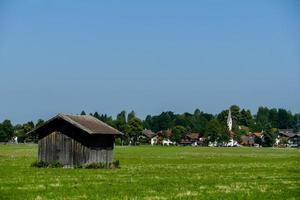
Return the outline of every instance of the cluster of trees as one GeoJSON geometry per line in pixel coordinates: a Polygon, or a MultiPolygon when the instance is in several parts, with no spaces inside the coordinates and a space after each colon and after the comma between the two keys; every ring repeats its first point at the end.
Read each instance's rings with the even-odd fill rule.
{"type": "MultiPolygon", "coordinates": [[[[153,116],[149,115],[143,120],[137,117],[134,111],[129,112],[128,115],[125,110],[121,112],[114,118],[105,114],[100,114],[97,112],[89,114],[95,117],[117,129],[125,134],[121,139],[123,144],[136,143],[139,137],[144,129],[149,129],[155,132],[162,131],[165,137],[177,142],[179,142],[182,136],[188,133],[200,133],[204,135],[207,143],[211,141],[224,142],[228,141],[230,133],[227,127],[227,122],[228,110],[222,110],[219,114],[215,115],[203,112],[197,109],[192,113],[188,113],[176,114],[170,111],[153,116]]],[[[297,132],[300,128],[300,114],[292,114],[291,112],[284,109],[279,109],[263,107],[259,107],[257,113],[253,116],[250,110],[242,109],[237,105],[233,105],[230,107],[233,123],[233,130],[235,139],[240,141],[240,136],[252,132],[264,131],[264,141],[256,141],[266,146],[271,146],[274,142],[274,138],[276,130],[281,129],[293,129],[297,132]]],[[[8,142],[12,137],[17,136],[19,142],[36,142],[36,138],[25,134],[37,126],[43,125],[44,121],[40,119],[35,123],[31,121],[24,124],[18,124],[14,126],[9,120],[4,120],[0,125],[0,142],[8,142]]],[[[83,110],[80,115],[87,115],[83,110]]]]}
{"type": "MultiPolygon", "coordinates": [[[[155,132],[162,131],[164,137],[179,143],[182,136],[188,133],[202,133],[206,138],[205,143],[214,142],[228,142],[230,135],[227,125],[227,118],[229,110],[222,110],[219,114],[215,115],[203,112],[197,109],[192,113],[188,113],[176,114],[170,111],[164,112],[158,115],[153,116],[149,115],[143,120],[139,119],[132,110],[127,116],[125,111],[120,112],[114,120],[111,116],[104,115],[100,115],[96,112],[90,114],[114,127],[125,134],[121,141],[125,144],[131,142],[136,143],[139,137],[144,129],[149,129],[155,132]]],[[[256,138],[256,143],[266,146],[271,146],[274,144],[275,134],[278,129],[293,129],[298,132],[300,128],[300,114],[292,114],[291,112],[284,109],[278,109],[274,108],[270,109],[266,107],[259,107],[257,113],[253,116],[250,110],[242,109],[238,105],[233,105],[230,107],[233,123],[234,139],[238,141],[240,140],[241,135],[251,132],[264,132],[264,138],[263,142],[260,138],[256,138]]],[[[84,110],[81,114],[85,114],[84,110]]]]}
{"type": "MultiPolygon", "coordinates": [[[[129,112],[131,113],[126,114],[126,111],[123,111],[118,114],[117,115],[115,120],[110,116],[108,116],[104,114],[99,115],[98,112],[92,113],[89,114],[97,118],[115,128],[125,134],[121,139],[122,139],[121,143],[129,144],[129,142],[136,143],[137,143],[138,139],[138,136],[141,135],[142,131],[144,130],[143,121],[137,117],[134,111],[129,112]]],[[[81,115],[85,115],[85,114],[84,110],[83,112],[82,110],[81,115]]]]}
{"type": "Polygon", "coordinates": [[[0,123],[0,142],[9,142],[13,137],[17,137],[18,138],[18,142],[24,143],[33,142],[37,142],[37,138],[33,135],[28,135],[25,133],[27,133],[32,130],[36,127],[41,126],[44,122],[44,120],[40,119],[35,123],[31,121],[28,122],[23,124],[19,124],[13,125],[10,120],[7,119],[0,123]]]}

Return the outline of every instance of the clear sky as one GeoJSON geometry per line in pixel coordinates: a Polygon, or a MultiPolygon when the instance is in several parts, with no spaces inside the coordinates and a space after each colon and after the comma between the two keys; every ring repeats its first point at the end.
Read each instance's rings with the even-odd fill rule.
{"type": "Polygon", "coordinates": [[[244,1],[236,0],[178,1],[172,0],[130,1],[50,1],[34,0],[28,1],[0,0],[0,120],[8,118],[17,123],[42,118],[46,119],[60,112],[77,113],[81,111],[106,113],[114,116],[121,110],[135,110],[138,116],[143,117],[147,114],[156,114],[170,109],[176,113],[193,112],[196,107],[206,112],[217,113],[233,104],[256,111],[258,106],[280,107],[296,112],[300,112],[300,0],[252,0],[244,1]]]}

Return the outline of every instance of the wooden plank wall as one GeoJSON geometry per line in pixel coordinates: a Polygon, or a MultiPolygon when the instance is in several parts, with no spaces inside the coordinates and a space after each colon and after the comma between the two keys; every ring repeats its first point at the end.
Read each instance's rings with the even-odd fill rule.
{"type": "Polygon", "coordinates": [[[82,165],[95,162],[108,163],[112,162],[113,149],[94,148],[89,148],[85,146],[73,139],[62,133],[55,131],[45,137],[41,138],[38,142],[38,161],[53,162],[57,161],[68,167],[70,167],[82,165]]]}

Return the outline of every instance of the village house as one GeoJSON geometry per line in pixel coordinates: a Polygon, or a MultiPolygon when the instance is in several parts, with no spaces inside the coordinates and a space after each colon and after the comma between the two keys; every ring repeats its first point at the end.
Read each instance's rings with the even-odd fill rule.
{"type": "Polygon", "coordinates": [[[296,133],[298,134],[294,134],[294,136],[291,136],[288,141],[289,148],[290,147],[298,147],[299,149],[300,145],[300,133],[296,133]]]}
{"type": "Polygon", "coordinates": [[[168,139],[168,136],[171,135],[170,130],[162,131],[158,131],[160,132],[155,133],[150,130],[145,129],[142,133],[142,136],[140,138],[141,141],[143,141],[145,140],[153,146],[154,145],[160,144],[161,145],[167,145],[167,146],[171,145],[175,145],[177,143],[170,141],[172,140],[168,139]],[[165,139],[164,137],[165,135],[165,139]]]}
{"type": "Polygon", "coordinates": [[[42,161],[50,163],[53,162],[58,162],[67,167],[80,166],[92,163],[111,163],[113,159],[113,152],[115,137],[123,134],[122,133],[94,117],[89,115],[80,115],[58,114],[58,115],[47,121],[42,126],[38,127],[27,134],[34,134],[38,136],[38,161],[42,161]]]}
{"type": "Polygon", "coordinates": [[[287,147],[300,147],[300,132],[296,132],[292,129],[279,129],[277,135],[276,142],[274,143],[278,146],[287,147]]]}
{"type": "Polygon", "coordinates": [[[158,144],[161,136],[161,134],[152,132],[151,130],[145,129],[142,133],[142,137],[145,138],[146,138],[147,142],[151,144],[151,145],[155,145],[158,144]]]}
{"type": "Polygon", "coordinates": [[[190,134],[186,134],[181,138],[180,143],[180,144],[185,146],[188,145],[196,146],[200,144],[202,142],[203,138],[203,136],[199,133],[188,133],[190,134]]]}
{"type": "Polygon", "coordinates": [[[256,144],[255,139],[256,138],[258,138],[262,139],[263,137],[263,133],[261,132],[257,132],[253,133],[249,133],[241,136],[241,138],[240,145],[247,146],[258,146],[258,144],[256,144]]]}

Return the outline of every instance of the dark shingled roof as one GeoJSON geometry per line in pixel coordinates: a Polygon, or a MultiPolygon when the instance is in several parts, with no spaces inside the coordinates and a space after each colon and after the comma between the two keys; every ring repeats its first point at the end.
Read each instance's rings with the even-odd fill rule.
{"type": "Polygon", "coordinates": [[[291,129],[280,129],[279,131],[279,135],[286,136],[287,137],[291,137],[295,136],[295,134],[293,130],[291,129]]]}
{"type": "MultiPolygon", "coordinates": [[[[61,114],[61,113],[46,122],[45,123],[45,124],[41,126],[42,127],[56,119],[60,118],[68,122],[77,127],[90,134],[104,134],[119,135],[123,135],[123,133],[96,118],[92,116],[88,115],[79,115],[61,114]]],[[[37,128],[27,134],[37,131],[40,127],[37,127],[37,128]]]]}
{"type": "Polygon", "coordinates": [[[190,133],[185,135],[191,139],[198,140],[201,136],[201,134],[199,133],[190,133]]]}
{"type": "Polygon", "coordinates": [[[150,130],[147,130],[147,129],[143,131],[143,133],[146,137],[151,138],[152,138],[158,134],[156,133],[155,133],[150,130]]]}

